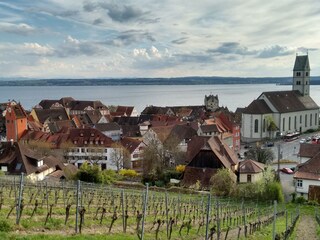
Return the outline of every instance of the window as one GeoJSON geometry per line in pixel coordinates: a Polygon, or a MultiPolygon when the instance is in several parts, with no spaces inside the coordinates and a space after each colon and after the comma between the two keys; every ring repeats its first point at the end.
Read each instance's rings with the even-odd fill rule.
{"type": "Polygon", "coordinates": [[[107,156],[105,156],[105,160],[108,160],[107,156]]]}
{"type": "Polygon", "coordinates": [[[312,114],[310,114],[310,126],[312,126],[312,114]]]}
{"type": "Polygon", "coordinates": [[[298,188],[302,188],[303,186],[303,180],[299,179],[298,178],[296,185],[298,188]]]}
{"type": "Polygon", "coordinates": [[[285,129],[285,118],[283,118],[283,125],[282,123],[283,127],[283,132],[285,129]]]}
{"type": "Polygon", "coordinates": [[[22,166],[22,163],[17,163],[16,166],[15,170],[20,170],[22,166]]]}
{"type": "Polygon", "coordinates": [[[296,72],[296,76],[299,77],[301,76],[301,72],[296,72]]]}
{"type": "Polygon", "coordinates": [[[308,81],[306,81],[306,85],[308,85],[308,81]]]}
{"type": "Polygon", "coordinates": [[[105,147],[104,152],[107,153],[107,148],[106,149],[105,147]]]}
{"type": "Polygon", "coordinates": [[[304,74],[307,76],[309,76],[309,73],[307,72],[304,74]]]}
{"type": "Polygon", "coordinates": [[[302,115],[300,115],[300,124],[302,124],[302,115]]]}
{"type": "Polygon", "coordinates": [[[259,124],[258,119],[256,119],[254,123],[254,132],[257,133],[258,133],[258,122],[259,124]]]}
{"type": "Polygon", "coordinates": [[[252,175],[251,174],[247,174],[247,182],[249,182],[249,184],[252,180],[252,175]]]}
{"type": "Polygon", "coordinates": [[[315,114],[315,125],[318,125],[317,116],[317,114],[315,114]]]}
{"type": "Polygon", "coordinates": [[[37,167],[39,167],[43,165],[43,160],[41,160],[37,162],[37,167]]]}
{"type": "Polygon", "coordinates": [[[294,129],[297,129],[297,116],[295,116],[294,119],[294,129]]]}
{"type": "Polygon", "coordinates": [[[289,117],[289,120],[288,129],[291,130],[291,117],[289,117]]]}
{"type": "Polygon", "coordinates": [[[264,119],[263,122],[263,132],[265,132],[266,128],[266,119],[264,119]]]}
{"type": "Polygon", "coordinates": [[[305,116],[305,127],[307,127],[307,113],[305,116]]]}
{"type": "Polygon", "coordinates": [[[297,81],[296,84],[297,85],[301,85],[301,81],[297,81]]]}

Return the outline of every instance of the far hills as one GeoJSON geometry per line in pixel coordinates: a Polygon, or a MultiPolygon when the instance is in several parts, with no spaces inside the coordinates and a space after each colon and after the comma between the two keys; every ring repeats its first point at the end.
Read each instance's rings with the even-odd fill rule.
{"type": "MultiPolygon", "coordinates": [[[[132,85],[190,85],[233,84],[265,84],[272,83],[270,84],[290,85],[292,82],[292,77],[264,77],[260,78],[252,77],[247,78],[235,77],[202,77],[196,76],[194,77],[187,77],[165,78],[108,78],[104,79],[100,78],[86,79],[88,78],[70,79],[30,79],[24,78],[20,79],[16,78],[0,78],[0,86],[101,86],[132,85]]],[[[320,75],[315,77],[311,77],[311,85],[320,85],[320,75]]]]}

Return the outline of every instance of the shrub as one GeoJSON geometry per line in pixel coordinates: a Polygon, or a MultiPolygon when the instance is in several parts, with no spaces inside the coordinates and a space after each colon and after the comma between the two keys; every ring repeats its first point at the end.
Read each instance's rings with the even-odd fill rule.
{"type": "Polygon", "coordinates": [[[181,173],[185,172],[185,167],[187,166],[183,165],[177,165],[175,169],[177,172],[181,173]]]}
{"type": "Polygon", "coordinates": [[[296,198],[295,201],[296,204],[303,204],[307,202],[307,201],[304,197],[300,196],[296,198]]]}
{"type": "Polygon", "coordinates": [[[120,175],[125,177],[129,177],[133,178],[138,176],[138,174],[135,170],[129,169],[121,169],[119,172],[120,175]]]}
{"type": "Polygon", "coordinates": [[[279,182],[273,181],[275,182],[270,182],[266,184],[265,191],[263,194],[263,199],[266,200],[276,200],[280,203],[284,201],[284,198],[281,185],[279,182]]]}
{"type": "Polygon", "coordinates": [[[12,231],[12,227],[8,222],[4,220],[0,220],[0,232],[8,232],[12,231]]]}
{"type": "Polygon", "coordinates": [[[228,196],[233,189],[235,184],[235,181],[230,173],[228,169],[219,169],[217,173],[213,176],[211,177],[210,182],[211,188],[214,193],[215,194],[221,196],[228,196]]]}

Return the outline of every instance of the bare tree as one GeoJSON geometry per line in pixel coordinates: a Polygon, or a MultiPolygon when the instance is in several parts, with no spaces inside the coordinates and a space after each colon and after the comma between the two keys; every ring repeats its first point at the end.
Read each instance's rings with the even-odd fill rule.
{"type": "Polygon", "coordinates": [[[113,150],[111,153],[111,162],[116,166],[117,170],[118,171],[123,168],[130,168],[130,154],[128,150],[119,143],[115,143],[110,146],[114,149],[113,150]]]}

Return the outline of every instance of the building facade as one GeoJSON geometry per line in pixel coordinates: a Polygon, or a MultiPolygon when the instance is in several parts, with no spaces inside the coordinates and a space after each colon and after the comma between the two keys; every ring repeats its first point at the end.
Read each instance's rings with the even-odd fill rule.
{"type": "Polygon", "coordinates": [[[310,69],[308,55],[298,56],[297,55],[293,71],[292,91],[284,91],[264,92],[246,108],[244,110],[242,114],[241,139],[244,142],[250,142],[259,141],[266,138],[273,138],[280,137],[293,132],[299,132],[301,133],[311,129],[314,130],[318,129],[319,125],[319,107],[310,96],[310,69]]]}

